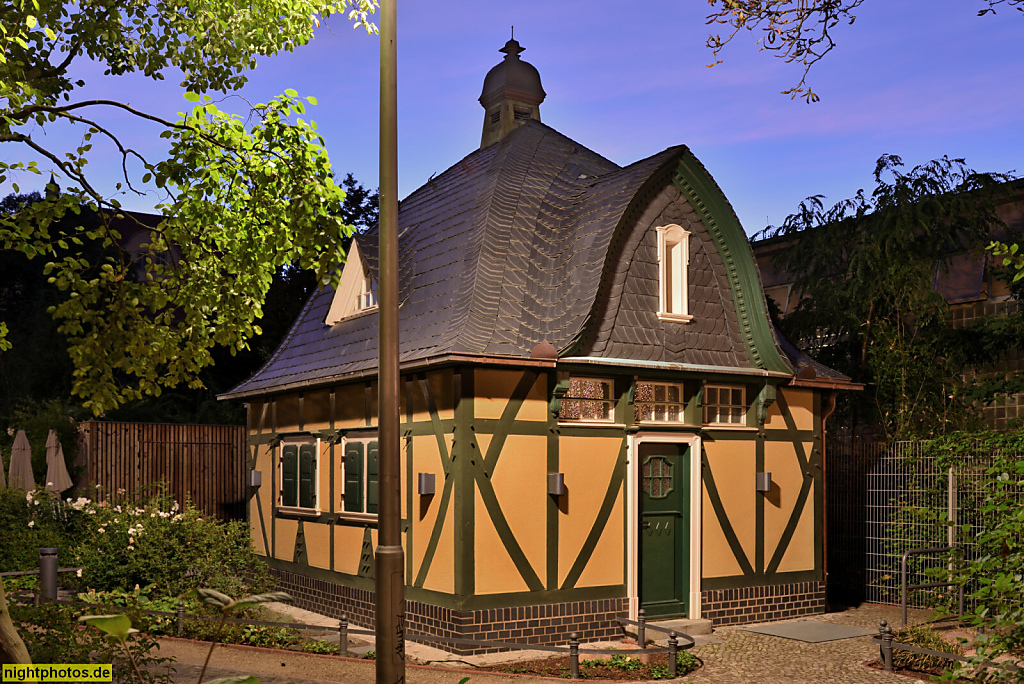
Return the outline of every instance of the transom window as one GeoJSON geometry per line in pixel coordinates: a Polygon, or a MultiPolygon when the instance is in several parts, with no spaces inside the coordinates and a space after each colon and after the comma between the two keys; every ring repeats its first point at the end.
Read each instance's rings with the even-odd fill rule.
{"type": "Polygon", "coordinates": [[[568,390],[562,399],[559,414],[559,420],[588,421],[611,421],[614,413],[613,384],[610,379],[572,378],[568,390]]]}
{"type": "Polygon", "coordinates": [[[636,421],[679,422],[683,422],[685,404],[683,384],[671,383],[637,382],[634,397],[636,421]]]}
{"type": "Polygon", "coordinates": [[[379,495],[379,451],[377,438],[346,439],[343,464],[344,478],[343,511],[347,512],[377,514],[379,495]]]}
{"type": "Polygon", "coordinates": [[[658,240],[659,280],[659,317],[666,321],[686,322],[693,320],[688,311],[688,276],[689,232],[676,224],[657,228],[658,240]]]}
{"type": "Polygon", "coordinates": [[[279,463],[280,484],[278,505],[287,508],[297,508],[318,511],[318,465],[319,439],[300,442],[286,442],[281,445],[279,463]]]}
{"type": "Polygon", "coordinates": [[[746,425],[746,415],[745,388],[741,386],[707,385],[704,392],[705,424],[738,425],[746,425]]]}

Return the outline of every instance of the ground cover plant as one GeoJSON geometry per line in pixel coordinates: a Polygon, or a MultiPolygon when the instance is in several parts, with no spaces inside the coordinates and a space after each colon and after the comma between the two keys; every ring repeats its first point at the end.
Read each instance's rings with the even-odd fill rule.
{"type": "MultiPolygon", "coordinates": [[[[640,651],[630,651],[611,655],[609,659],[580,659],[579,673],[581,679],[644,681],[664,679],[670,679],[668,654],[644,654],[640,651]]],[[[506,673],[527,674],[536,676],[570,678],[570,661],[568,655],[509,665],[493,666],[480,669],[506,673]]],[[[677,654],[677,677],[684,676],[701,666],[700,660],[687,651],[682,651],[677,654]]]]}

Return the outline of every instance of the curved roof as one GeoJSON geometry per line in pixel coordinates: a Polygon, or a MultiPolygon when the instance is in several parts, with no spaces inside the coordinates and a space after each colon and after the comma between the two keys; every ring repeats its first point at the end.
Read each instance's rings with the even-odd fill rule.
{"type": "Polygon", "coordinates": [[[479,100],[485,108],[506,96],[535,104],[542,103],[546,96],[541,84],[539,72],[533,65],[520,59],[518,55],[524,50],[517,41],[510,39],[500,51],[506,54],[502,62],[491,68],[485,77],[481,95],[479,100]]]}
{"type": "MultiPolygon", "coordinates": [[[[474,152],[405,198],[399,209],[400,299],[400,361],[403,365],[456,355],[529,359],[533,347],[546,340],[563,354],[577,348],[606,280],[612,240],[649,196],[653,185],[677,182],[678,171],[698,163],[684,146],[673,147],[623,168],[533,119],[496,144],[474,152]]],[[[312,296],[281,346],[263,368],[224,397],[241,397],[329,383],[357,374],[375,371],[377,364],[377,313],[375,309],[328,326],[324,322],[335,291],[328,287],[312,296]]],[[[377,269],[377,234],[375,229],[357,237],[362,256],[371,273],[377,269]]],[[[747,328],[764,301],[757,282],[739,326],[747,328]]],[[[770,356],[781,353],[773,336],[766,343],[750,340],[770,356]]],[[[771,369],[752,355],[743,367],[771,369]]],[[[773,369],[792,372],[784,360],[773,369]]],[[[702,167],[701,183],[713,183],[702,167]]],[[[701,192],[722,195],[717,186],[701,192]]],[[[749,252],[744,235],[738,245],[749,252]]],[[[700,203],[701,216],[712,217],[700,203]]]]}

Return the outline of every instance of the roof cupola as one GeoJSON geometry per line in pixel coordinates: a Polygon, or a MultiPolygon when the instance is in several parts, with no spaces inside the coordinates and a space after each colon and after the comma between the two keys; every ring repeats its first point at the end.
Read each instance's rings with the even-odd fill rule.
{"type": "Polygon", "coordinates": [[[487,73],[479,100],[485,111],[481,147],[486,147],[502,139],[516,127],[531,119],[540,121],[539,106],[544,100],[546,95],[541,85],[539,73],[533,65],[520,59],[519,55],[525,49],[512,37],[499,52],[505,53],[504,59],[487,73]]]}

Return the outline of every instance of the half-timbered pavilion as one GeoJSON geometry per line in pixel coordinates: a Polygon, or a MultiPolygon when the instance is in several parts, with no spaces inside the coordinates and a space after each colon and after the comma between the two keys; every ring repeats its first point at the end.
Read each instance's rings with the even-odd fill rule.
{"type": "MultiPolygon", "coordinates": [[[[480,101],[485,110],[481,147],[407,197],[400,206],[400,319],[403,427],[402,492],[409,630],[438,634],[552,643],[575,631],[591,639],[619,633],[616,616],[706,617],[719,624],[790,617],[824,610],[823,511],[824,426],[835,390],[850,387],[848,379],[782,346],[774,330],[745,233],[715,180],[685,146],[675,146],[623,168],[539,121],[545,95],[536,69],[519,58],[521,47],[512,39],[502,51],[507,55],[486,77],[480,101]]],[[[377,509],[377,234],[357,235],[337,288],[314,293],[278,351],[260,371],[225,396],[248,401],[253,486],[250,511],[253,539],[280,583],[304,607],[370,624],[373,618],[373,559],[377,509]]]]}

